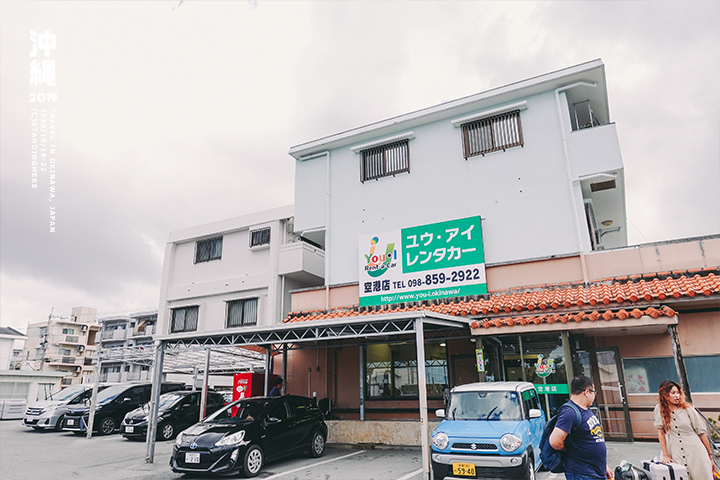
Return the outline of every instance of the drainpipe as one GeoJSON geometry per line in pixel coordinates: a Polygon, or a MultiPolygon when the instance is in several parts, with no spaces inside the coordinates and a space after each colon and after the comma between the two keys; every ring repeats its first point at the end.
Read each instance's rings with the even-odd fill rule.
{"type": "Polygon", "coordinates": [[[567,136],[563,119],[562,110],[560,102],[560,93],[579,86],[596,87],[598,83],[582,82],[577,82],[572,84],[557,88],[554,92],[562,143],[565,167],[568,180],[568,184],[576,227],[576,236],[581,263],[583,281],[585,285],[589,284],[581,231],[581,223],[579,219],[577,200],[575,193],[575,184],[572,173],[567,142],[567,136]]]}
{"type": "Polygon", "coordinates": [[[329,252],[330,240],[329,228],[330,220],[330,202],[331,198],[330,191],[330,151],[325,152],[326,158],[326,189],[325,193],[326,199],[326,210],[325,233],[325,253],[324,257],[325,263],[325,311],[329,310],[330,261],[330,256],[329,252]]]}

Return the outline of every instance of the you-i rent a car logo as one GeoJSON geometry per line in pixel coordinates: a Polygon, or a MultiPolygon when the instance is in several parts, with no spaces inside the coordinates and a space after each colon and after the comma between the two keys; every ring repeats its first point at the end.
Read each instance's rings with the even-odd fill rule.
{"type": "Polygon", "coordinates": [[[379,242],[379,238],[374,236],[371,240],[369,253],[365,255],[367,263],[365,267],[366,272],[372,277],[376,278],[381,276],[388,270],[397,266],[397,251],[394,243],[388,243],[384,254],[375,254],[379,242]]]}

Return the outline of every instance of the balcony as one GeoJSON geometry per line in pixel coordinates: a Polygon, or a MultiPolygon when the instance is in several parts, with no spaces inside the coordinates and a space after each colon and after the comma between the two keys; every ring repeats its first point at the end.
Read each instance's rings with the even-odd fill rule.
{"type": "Polygon", "coordinates": [[[73,335],[57,334],[51,336],[50,342],[53,344],[64,345],[62,344],[69,345],[75,345],[75,346],[84,344],[84,338],[81,342],[79,335],[73,335]]]}
{"type": "Polygon", "coordinates": [[[156,331],[156,325],[152,324],[153,325],[141,325],[135,328],[133,332],[133,337],[146,336],[152,336],[156,331]]]}
{"type": "Polygon", "coordinates": [[[572,167],[574,178],[582,177],[609,171],[622,170],[623,166],[618,137],[615,123],[605,125],[597,125],[590,128],[584,128],[571,132],[567,138],[568,152],[572,167]]]}
{"type": "Polygon", "coordinates": [[[123,329],[114,329],[112,330],[103,330],[101,338],[102,341],[109,340],[125,340],[127,337],[127,330],[123,329]]]}
{"type": "Polygon", "coordinates": [[[299,282],[315,285],[321,284],[324,278],[324,251],[320,248],[314,246],[304,241],[293,242],[281,246],[279,253],[278,274],[299,282]]]}
{"type": "Polygon", "coordinates": [[[53,356],[49,358],[49,364],[56,366],[69,366],[82,365],[83,361],[82,358],[75,357],[69,356],[63,356],[61,357],[53,356]]]}

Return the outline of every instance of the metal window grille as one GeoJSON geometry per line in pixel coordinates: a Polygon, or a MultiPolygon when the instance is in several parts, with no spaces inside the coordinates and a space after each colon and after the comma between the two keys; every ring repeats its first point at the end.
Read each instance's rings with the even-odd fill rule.
{"type": "Polygon", "coordinates": [[[523,146],[524,144],[519,110],[510,112],[469,123],[462,126],[464,154],[466,159],[472,156],[480,155],[517,146],[523,146]]]}
{"type": "Polygon", "coordinates": [[[409,160],[409,140],[403,140],[401,141],[368,149],[361,152],[361,181],[364,181],[397,174],[410,171],[409,160]]]}
{"type": "Polygon", "coordinates": [[[223,236],[209,239],[196,242],[196,250],[195,263],[207,262],[211,260],[220,259],[222,254],[222,242],[223,236]]]}
{"type": "Polygon", "coordinates": [[[199,306],[192,306],[190,307],[177,308],[172,310],[172,314],[171,333],[191,331],[196,331],[197,329],[199,306]]]}
{"type": "Polygon", "coordinates": [[[257,324],[258,308],[258,298],[252,298],[228,302],[227,313],[227,328],[255,325],[257,324]]]}
{"type": "Polygon", "coordinates": [[[270,226],[259,230],[251,231],[250,240],[250,247],[265,245],[270,243],[270,226]]]}

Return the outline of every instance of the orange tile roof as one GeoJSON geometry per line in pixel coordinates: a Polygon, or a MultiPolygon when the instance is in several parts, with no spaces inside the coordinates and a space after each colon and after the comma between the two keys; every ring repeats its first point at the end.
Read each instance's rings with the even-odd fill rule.
{"type": "Polygon", "coordinates": [[[287,323],[424,310],[448,315],[464,317],[487,317],[471,322],[473,328],[562,322],[560,323],[635,318],[645,315],[653,317],[677,315],[674,310],[661,304],[672,298],[720,296],[720,267],[688,271],[662,272],[650,275],[634,275],[602,280],[587,286],[566,284],[525,287],[505,292],[498,292],[482,297],[447,299],[372,307],[347,306],[328,311],[322,310],[291,312],[283,323],[287,323]]]}

